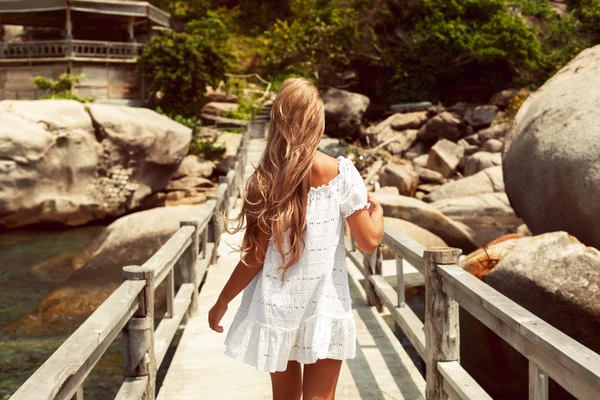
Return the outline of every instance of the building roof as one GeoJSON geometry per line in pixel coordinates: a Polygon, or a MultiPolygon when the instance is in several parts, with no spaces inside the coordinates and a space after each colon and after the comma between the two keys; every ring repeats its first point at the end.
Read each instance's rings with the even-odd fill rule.
{"type": "Polygon", "coordinates": [[[103,16],[120,19],[128,19],[132,18],[149,20],[152,24],[169,27],[170,14],[156,7],[145,1],[116,0],[0,0],[0,20],[2,24],[14,25],[63,26],[66,16],[65,10],[69,7],[75,20],[79,16],[83,18],[90,15],[103,16]]]}

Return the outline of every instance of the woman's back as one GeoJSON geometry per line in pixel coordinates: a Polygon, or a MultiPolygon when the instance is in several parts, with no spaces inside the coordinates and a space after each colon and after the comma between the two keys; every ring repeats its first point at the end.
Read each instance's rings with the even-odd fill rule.
{"type": "MultiPolygon", "coordinates": [[[[303,236],[305,245],[298,262],[288,268],[284,276],[280,269],[284,259],[270,238],[262,270],[244,291],[242,303],[226,339],[228,354],[260,369],[272,372],[285,370],[288,360],[296,360],[303,363],[312,363],[321,358],[343,359],[353,358],[355,353],[355,330],[348,284],[344,239],[345,229],[345,219],[357,210],[367,206],[367,193],[360,175],[350,160],[341,156],[337,160],[339,173],[328,182],[317,187],[311,187],[308,193],[306,219],[306,230],[303,236]]],[[[286,239],[286,250],[289,243],[286,239]]]]}

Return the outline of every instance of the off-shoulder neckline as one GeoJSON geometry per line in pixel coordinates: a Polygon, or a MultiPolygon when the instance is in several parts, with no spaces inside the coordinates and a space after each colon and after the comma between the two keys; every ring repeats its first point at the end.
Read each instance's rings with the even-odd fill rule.
{"type": "Polygon", "coordinates": [[[317,187],[310,187],[309,193],[318,193],[322,191],[331,188],[340,178],[341,180],[342,172],[342,162],[347,158],[343,156],[339,156],[337,157],[338,163],[338,167],[337,165],[338,173],[338,174],[327,183],[321,185],[317,187]]]}

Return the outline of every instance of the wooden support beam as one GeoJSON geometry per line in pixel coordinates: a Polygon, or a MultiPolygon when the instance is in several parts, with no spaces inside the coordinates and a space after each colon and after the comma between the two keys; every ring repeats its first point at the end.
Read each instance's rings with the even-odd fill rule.
{"type": "Polygon", "coordinates": [[[196,266],[200,249],[200,221],[194,219],[189,221],[182,221],[180,226],[190,226],[194,228],[194,230],[191,236],[192,242],[182,256],[179,262],[182,280],[183,283],[192,283],[195,289],[192,294],[190,306],[186,314],[188,318],[191,318],[196,312],[198,308],[198,294],[199,280],[197,274],[196,266]]]}
{"type": "Polygon", "coordinates": [[[426,357],[426,400],[446,400],[447,398],[444,388],[444,379],[437,366],[439,362],[458,361],[460,352],[459,337],[459,305],[442,290],[442,277],[437,271],[437,265],[455,264],[458,260],[461,250],[451,248],[433,248],[424,251],[425,264],[426,294],[425,315],[426,357]]]}
{"type": "Polygon", "coordinates": [[[396,265],[397,287],[397,307],[405,307],[405,294],[404,279],[403,260],[400,256],[396,255],[396,265]]]}
{"type": "Polygon", "coordinates": [[[548,400],[549,393],[548,386],[549,382],[548,375],[543,371],[533,362],[529,360],[529,400],[548,400]]]}
{"type": "Polygon", "coordinates": [[[368,304],[376,307],[380,313],[383,309],[383,302],[378,297],[370,277],[373,275],[382,275],[382,257],[379,245],[373,254],[364,254],[363,258],[364,268],[364,287],[366,294],[368,304]]]}
{"type": "Polygon", "coordinates": [[[154,271],[150,269],[137,266],[127,266],[123,268],[123,276],[125,280],[131,280],[135,281],[146,280],[145,286],[138,298],[138,309],[134,317],[130,321],[130,325],[123,330],[123,350],[124,372],[125,378],[134,378],[147,376],[148,380],[145,392],[146,399],[155,399],[155,394],[156,376],[157,370],[154,346],[154,271]]]}

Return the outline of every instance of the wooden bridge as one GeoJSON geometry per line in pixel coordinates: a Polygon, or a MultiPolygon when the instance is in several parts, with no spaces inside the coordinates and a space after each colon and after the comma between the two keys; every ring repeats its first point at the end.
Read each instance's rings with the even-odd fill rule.
{"type": "MultiPolygon", "coordinates": [[[[124,266],[124,282],[10,398],[16,400],[47,399],[84,399],[83,386],[86,378],[104,352],[119,334],[123,337],[124,379],[116,399],[269,399],[271,393],[269,376],[224,355],[224,335],[210,331],[206,315],[239,258],[228,246],[240,243],[241,234],[231,236],[221,232],[214,211],[238,212],[243,185],[262,154],[265,123],[259,119],[249,126],[229,172],[195,219],[181,222],[181,228],[143,266],[124,266]],[[166,279],[167,285],[167,315],[154,327],[154,289],[166,279]],[[178,330],[183,332],[161,387],[156,388],[156,374],[178,330]]],[[[389,261],[382,261],[380,250],[371,255],[362,255],[348,239],[347,250],[352,299],[357,328],[357,357],[344,363],[337,392],[337,399],[371,399],[484,400],[492,399],[460,365],[459,306],[492,330],[529,360],[529,400],[548,400],[548,383],[550,377],[578,399],[600,399],[600,356],[554,328],[457,266],[460,250],[450,248],[427,249],[386,224],[383,242],[396,253],[395,268],[396,287],[392,287],[383,276],[389,261]],[[404,302],[404,288],[409,281],[425,285],[426,296],[425,323],[404,302]],[[392,321],[399,326],[426,364],[426,381],[396,338],[386,320],[392,321]]],[[[227,330],[240,299],[238,295],[223,322],[227,330]]]]}

